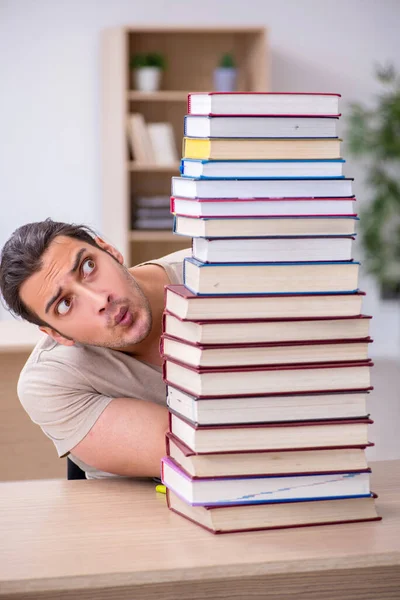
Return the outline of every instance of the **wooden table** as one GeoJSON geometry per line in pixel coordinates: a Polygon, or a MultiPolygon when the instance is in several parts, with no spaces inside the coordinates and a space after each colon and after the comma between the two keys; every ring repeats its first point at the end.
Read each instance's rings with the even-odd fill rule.
{"type": "Polygon", "coordinates": [[[211,599],[270,600],[383,600],[400,598],[400,461],[373,463],[373,490],[379,493],[378,510],[384,521],[378,522],[224,535],[215,536],[167,510],[164,495],[156,493],[153,483],[124,480],[78,481],[51,480],[24,482],[7,482],[0,484],[0,598],[27,599],[111,599],[160,600],[211,599]]]}

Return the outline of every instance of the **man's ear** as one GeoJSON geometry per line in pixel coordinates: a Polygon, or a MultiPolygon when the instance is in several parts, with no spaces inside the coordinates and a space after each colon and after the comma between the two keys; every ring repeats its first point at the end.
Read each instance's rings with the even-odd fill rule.
{"type": "Polygon", "coordinates": [[[55,330],[50,327],[46,326],[41,326],[39,327],[40,331],[41,331],[49,336],[53,339],[58,343],[62,345],[68,346],[72,346],[75,345],[75,341],[65,337],[61,334],[55,330]]]}
{"type": "Polygon", "coordinates": [[[115,247],[108,243],[100,237],[99,238],[98,236],[94,238],[99,247],[103,250],[107,252],[111,255],[122,265],[124,262],[123,256],[122,255],[115,247]]]}

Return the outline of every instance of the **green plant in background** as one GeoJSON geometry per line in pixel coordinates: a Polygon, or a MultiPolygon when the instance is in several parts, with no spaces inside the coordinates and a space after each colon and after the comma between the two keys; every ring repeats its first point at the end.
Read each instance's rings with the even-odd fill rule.
{"type": "Polygon", "coordinates": [[[130,61],[130,65],[131,69],[134,69],[146,67],[156,67],[164,71],[166,70],[167,65],[165,57],[161,54],[157,53],[139,53],[132,56],[130,61]]]}
{"type": "Polygon", "coordinates": [[[368,272],[375,276],[380,285],[382,296],[388,298],[400,297],[400,78],[392,66],[376,68],[376,76],[382,86],[382,92],[378,95],[375,108],[367,108],[359,104],[352,104],[348,120],[348,129],[347,136],[350,154],[367,162],[367,183],[373,194],[371,202],[361,211],[360,218],[361,241],[365,252],[364,264],[368,272]]]}
{"type": "Polygon", "coordinates": [[[236,67],[235,60],[232,54],[228,53],[226,53],[221,57],[219,65],[220,68],[234,68],[236,67]]]}

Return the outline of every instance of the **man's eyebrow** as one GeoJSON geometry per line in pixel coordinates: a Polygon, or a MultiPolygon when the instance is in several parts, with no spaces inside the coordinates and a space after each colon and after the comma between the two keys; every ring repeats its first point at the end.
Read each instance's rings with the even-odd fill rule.
{"type": "MultiPolygon", "coordinates": [[[[70,274],[76,272],[79,266],[81,259],[82,255],[86,252],[86,248],[81,248],[78,253],[77,253],[72,267],[69,273],[70,274]]],[[[45,309],[45,313],[47,314],[50,308],[55,301],[61,296],[63,291],[61,287],[59,287],[57,291],[49,301],[46,305],[45,309]]]]}

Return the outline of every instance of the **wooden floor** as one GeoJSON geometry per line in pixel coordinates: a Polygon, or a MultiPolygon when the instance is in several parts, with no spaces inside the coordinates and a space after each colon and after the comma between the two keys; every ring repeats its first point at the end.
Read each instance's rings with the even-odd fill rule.
{"type": "MultiPolygon", "coordinates": [[[[32,423],[18,401],[16,389],[19,374],[28,356],[28,352],[16,352],[12,353],[0,352],[0,481],[33,479],[64,478],[66,473],[65,459],[59,459],[52,443],[42,432],[38,426],[32,423]]],[[[398,443],[398,433],[400,429],[400,362],[388,360],[376,360],[372,373],[372,382],[375,388],[369,398],[369,408],[374,424],[370,429],[370,438],[376,445],[368,451],[368,460],[388,460],[400,458],[400,447],[398,443]]]]}

